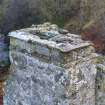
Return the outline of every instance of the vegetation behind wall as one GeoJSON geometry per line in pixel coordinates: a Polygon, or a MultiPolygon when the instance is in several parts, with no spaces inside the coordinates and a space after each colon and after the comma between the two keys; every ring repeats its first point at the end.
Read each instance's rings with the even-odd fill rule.
{"type": "Polygon", "coordinates": [[[0,25],[1,33],[6,33],[6,35],[9,31],[22,28],[27,27],[33,24],[37,24],[42,23],[48,21],[58,24],[61,27],[63,27],[67,29],[72,33],[78,34],[81,33],[83,26],[87,24],[91,21],[94,20],[97,22],[99,21],[103,22],[101,23],[102,25],[100,26],[105,26],[104,18],[105,16],[105,0],[66,0],[0,0],[0,25]]]}
{"type": "Polygon", "coordinates": [[[84,1],[78,0],[1,0],[0,3],[0,28],[2,33],[7,33],[12,30],[19,29],[25,27],[27,27],[33,24],[33,23],[35,24],[39,23],[38,24],[46,21],[50,21],[50,22],[58,24],[60,27],[64,27],[71,31],[73,33],[77,33],[80,31],[81,27],[84,23],[83,21],[88,21],[87,16],[85,16],[84,15],[84,11],[85,13],[85,15],[90,15],[89,12],[90,13],[87,2],[84,3],[84,1]],[[85,11],[84,10],[82,9],[85,9],[85,11]]]}

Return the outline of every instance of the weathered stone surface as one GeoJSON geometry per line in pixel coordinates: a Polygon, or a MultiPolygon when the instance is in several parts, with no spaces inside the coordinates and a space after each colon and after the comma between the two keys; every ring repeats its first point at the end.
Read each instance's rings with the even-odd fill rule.
{"type": "Polygon", "coordinates": [[[96,74],[95,63],[95,59],[96,55],[94,54],[94,50],[89,42],[85,42],[81,40],[78,36],[71,34],[67,33],[62,35],[59,32],[57,27],[56,29],[54,24],[46,28],[44,23],[44,29],[40,24],[40,27],[34,27],[10,33],[10,50],[11,70],[11,74],[7,81],[5,83],[5,88],[4,105],[95,105],[95,78],[96,74]],[[43,40],[42,35],[40,39],[40,33],[46,32],[45,30],[49,31],[49,27],[53,27],[50,31],[54,31],[54,35],[52,36],[47,35],[44,33],[44,37],[49,36],[43,40]],[[35,33],[32,35],[30,32],[30,30],[35,33]]]}
{"type": "Polygon", "coordinates": [[[96,105],[105,105],[105,57],[102,56],[98,58],[97,70],[96,81],[96,105]]]}

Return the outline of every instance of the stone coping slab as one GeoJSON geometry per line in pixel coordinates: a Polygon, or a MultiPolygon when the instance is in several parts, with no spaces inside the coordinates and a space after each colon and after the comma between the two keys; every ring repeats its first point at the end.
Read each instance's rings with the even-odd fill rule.
{"type": "Polygon", "coordinates": [[[51,48],[55,48],[61,51],[62,52],[71,52],[69,51],[73,50],[86,47],[89,46],[93,45],[91,43],[87,41],[83,41],[79,35],[71,34],[67,31],[63,29],[58,28],[58,26],[54,25],[50,25],[46,26],[46,24],[41,24],[43,25],[36,25],[29,28],[27,28],[15,31],[9,33],[9,36],[14,38],[28,42],[37,43],[39,43],[46,46],[51,48]]]}

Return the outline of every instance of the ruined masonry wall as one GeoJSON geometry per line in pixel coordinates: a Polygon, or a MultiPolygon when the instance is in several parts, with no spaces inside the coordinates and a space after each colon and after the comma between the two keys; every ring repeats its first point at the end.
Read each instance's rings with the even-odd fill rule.
{"type": "Polygon", "coordinates": [[[27,36],[26,33],[22,33],[22,38],[18,36],[21,35],[17,32],[14,33],[11,33],[10,38],[10,50],[11,70],[11,74],[8,79],[5,83],[5,88],[4,105],[95,105],[95,77],[96,73],[95,64],[95,58],[94,51],[91,45],[86,45],[78,47],[68,51],[69,50],[61,49],[56,43],[54,47],[52,43],[51,45],[49,44],[53,42],[48,41],[48,39],[37,39],[36,41],[34,37],[34,40],[31,36],[36,37],[32,35],[27,36]]]}

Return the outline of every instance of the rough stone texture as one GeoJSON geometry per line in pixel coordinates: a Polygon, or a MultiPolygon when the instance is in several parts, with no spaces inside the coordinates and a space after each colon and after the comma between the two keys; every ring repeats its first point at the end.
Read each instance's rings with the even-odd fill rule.
{"type": "Polygon", "coordinates": [[[98,60],[97,69],[96,82],[96,105],[105,105],[105,57],[101,56],[103,57],[99,57],[98,60]]]}
{"type": "Polygon", "coordinates": [[[68,33],[66,30],[60,29],[55,25],[50,25],[50,23],[45,24],[31,27],[31,28],[24,29],[9,33],[10,39],[10,50],[11,70],[11,74],[7,81],[5,83],[5,88],[4,105],[95,105],[95,78],[96,74],[95,63],[95,59],[96,55],[94,54],[94,50],[90,43],[82,41],[80,37],[76,35],[68,33]]]}

